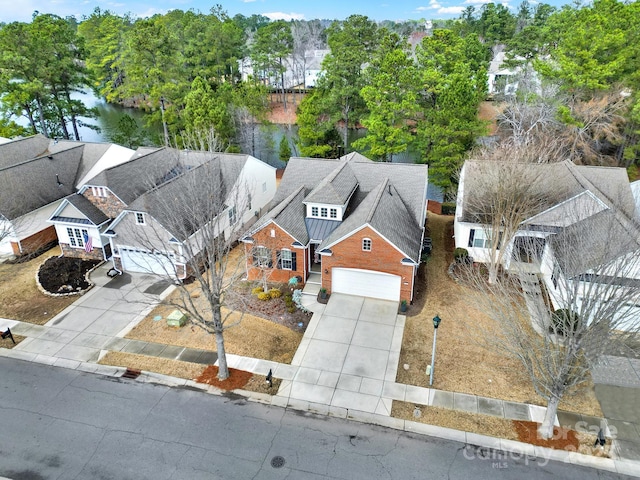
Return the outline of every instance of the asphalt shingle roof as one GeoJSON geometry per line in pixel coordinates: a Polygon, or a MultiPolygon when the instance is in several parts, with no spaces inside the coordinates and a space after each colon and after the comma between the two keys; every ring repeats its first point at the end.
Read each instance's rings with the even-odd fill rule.
{"type": "Polygon", "coordinates": [[[342,205],[346,203],[358,184],[357,180],[347,162],[343,162],[319,183],[309,194],[306,199],[307,202],[316,203],[322,203],[338,205],[342,205]]]}
{"type": "Polygon", "coordinates": [[[43,135],[39,134],[33,136],[14,140],[0,145],[0,169],[38,157],[46,153],[50,140],[43,135]]]}
{"type": "Polygon", "coordinates": [[[108,217],[84,196],[80,194],[75,194],[65,197],[67,201],[76,208],[84,215],[85,215],[90,222],[95,225],[100,225],[108,221],[110,217],[108,217]]]}
{"type": "Polygon", "coordinates": [[[74,148],[60,153],[38,157],[5,167],[0,169],[0,213],[11,220],[26,214],[53,202],[59,200],[75,191],[75,181],[82,156],[82,146],[74,148]]]}
{"type": "Polygon", "coordinates": [[[314,159],[294,157],[290,159],[273,202],[271,211],[254,227],[253,232],[272,219],[304,245],[309,241],[308,228],[316,226],[305,221],[306,215],[305,202],[323,203],[341,205],[356,187],[347,209],[347,213],[342,223],[324,238],[314,240],[322,240],[321,249],[365,225],[369,224],[415,261],[419,259],[427,184],[427,165],[383,163],[373,162],[359,154],[353,153],[336,160],[314,159]]]}

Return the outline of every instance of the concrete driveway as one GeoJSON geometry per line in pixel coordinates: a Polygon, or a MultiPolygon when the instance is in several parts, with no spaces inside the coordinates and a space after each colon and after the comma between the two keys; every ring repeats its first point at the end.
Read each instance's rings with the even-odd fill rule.
{"type": "Polygon", "coordinates": [[[158,303],[161,295],[166,289],[171,287],[171,283],[156,276],[140,274],[124,274],[113,279],[108,277],[106,273],[111,267],[108,263],[93,271],[90,278],[96,285],[92,289],[47,323],[45,327],[23,324],[17,333],[29,337],[17,346],[16,350],[52,357],[85,362],[96,362],[100,355],[101,350],[114,349],[114,343],[147,315],[158,303]]]}
{"type": "Polygon", "coordinates": [[[314,403],[386,415],[390,414],[392,399],[385,396],[385,388],[395,384],[405,321],[405,317],[397,314],[398,302],[340,294],[332,294],[326,306],[320,305],[315,312],[291,365],[299,367],[293,381],[283,381],[278,395],[314,403]]]}

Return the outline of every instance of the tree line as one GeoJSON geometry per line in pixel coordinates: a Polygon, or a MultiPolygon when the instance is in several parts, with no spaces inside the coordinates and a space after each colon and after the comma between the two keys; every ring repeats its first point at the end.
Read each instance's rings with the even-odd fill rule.
{"type": "MultiPolygon", "coordinates": [[[[431,167],[431,180],[448,192],[455,192],[457,172],[466,155],[487,132],[486,123],[478,119],[479,104],[487,97],[487,73],[492,55],[505,48],[508,65],[519,68],[522,88],[501,115],[501,131],[515,137],[517,128],[525,129],[535,112],[546,111],[546,119],[534,128],[545,128],[569,143],[560,153],[581,161],[632,166],[637,160],[638,126],[640,119],[637,30],[640,17],[638,2],[626,3],[615,0],[598,0],[587,6],[570,5],[559,9],[543,3],[532,6],[525,0],[514,14],[501,4],[488,3],[478,9],[469,5],[457,19],[435,21],[377,22],[358,14],[341,21],[272,21],[260,15],[230,17],[219,5],[207,13],[177,10],[139,20],[98,8],[80,20],[35,12],[31,23],[16,22],[0,25],[0,92],[3,112],[2,131],[9,135],[24,132],[8,120],[22,116],[28,120],[27,132],[77,140],[81,119],[96,115],[72,94],[89,87],[109,102],[145,109],[150,121],[164,125],[164,143],[180,144],[182,136],[210,126],[231,150],[255,153],[255,125],[266,122],[268,91],[279,90],[284,108],[297,108],[299,132],[294,154],[335,157],[356,149],[378,160],[389,160],[407,150],[431,167]],[[315,88],[301,100],[287,97],[285,75],[297,86],[304,86],[310,52],[327,50],[315,88]],[[366,127],[366,136],[350,144],[349,130],[366,127]]],[[[120,143],[134,144],[134,126],[124,125],[120,143]]]]}

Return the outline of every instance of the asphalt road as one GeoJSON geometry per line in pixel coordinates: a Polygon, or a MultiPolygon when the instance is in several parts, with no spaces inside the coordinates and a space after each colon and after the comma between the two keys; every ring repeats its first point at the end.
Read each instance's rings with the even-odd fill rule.
{"type": "Polygon", "coordinates": [[[252,403],[238,397],[209,395],[198,391],[147,384],[125,379],[104,377],[0,357],[0,476],[16,480],[67,479],[142,480],[284,479],[301,480],[337,479],[481,479],[564,478],[587,480],[593,478],[622,478],[618,475],[571,465],[468,447],[462,444],[334,418],[319,416],[252,403]]]}

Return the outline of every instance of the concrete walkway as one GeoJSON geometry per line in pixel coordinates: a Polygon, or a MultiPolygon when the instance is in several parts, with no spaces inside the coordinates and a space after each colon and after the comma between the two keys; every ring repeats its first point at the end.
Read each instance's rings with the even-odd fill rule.
{"type": "MultiPolygon", "coordinates": [[[[405,318],[397,313],[397,303],[334,294],[326,306],[315,302],[315,295],[306,295],[304,303],[314,314],[291,365],[234,355],[226,355],[230,367],[266,376],[269,370],[282,381],[280,389],[272,395],[246,393],[256,400],[279,406],[355,419],[397,428],[401,424],[408,430],[538,456],[538,447],[391,418],[390,413],[393,400],[483,414],[509,419],[541,421],[546,411],[544,407],[395,383],[405,318]]],[[[0,318],[0,331],[10,327],[14,333],[29,337],[13,349],[0,349],[0,355],[29,361],[109,375],[121,375],[124,369],[95,364],[109,350],[129,352],[212,365],[217,359],[215,352],[191,349],[123,338],[173,287],[153,276],[125,276],[108,279],[105,269],[97,269],[92,278],[97,286],[45,325],[41,326],[0,318]]],[[[640,472],[640,464],[614,464],[612,460],[579,457],[576,461],[623,473],[640,472]]],[[[211,389],[193,382],[150,373],[144,379],[176,385],[189,385],[203,389],[211,389]]],[[[546,458],[568,458],[569,453],[545,450],[546,458]]],[[[602,419],[581,419],[588,424],[603,423],[602,419]]],[[[621,458],[631,458],[623,449],[618,452],[621,458]]],[[[560,423],[567,425],[563,420],[573,420],[560,416],[560,423]]]]}

